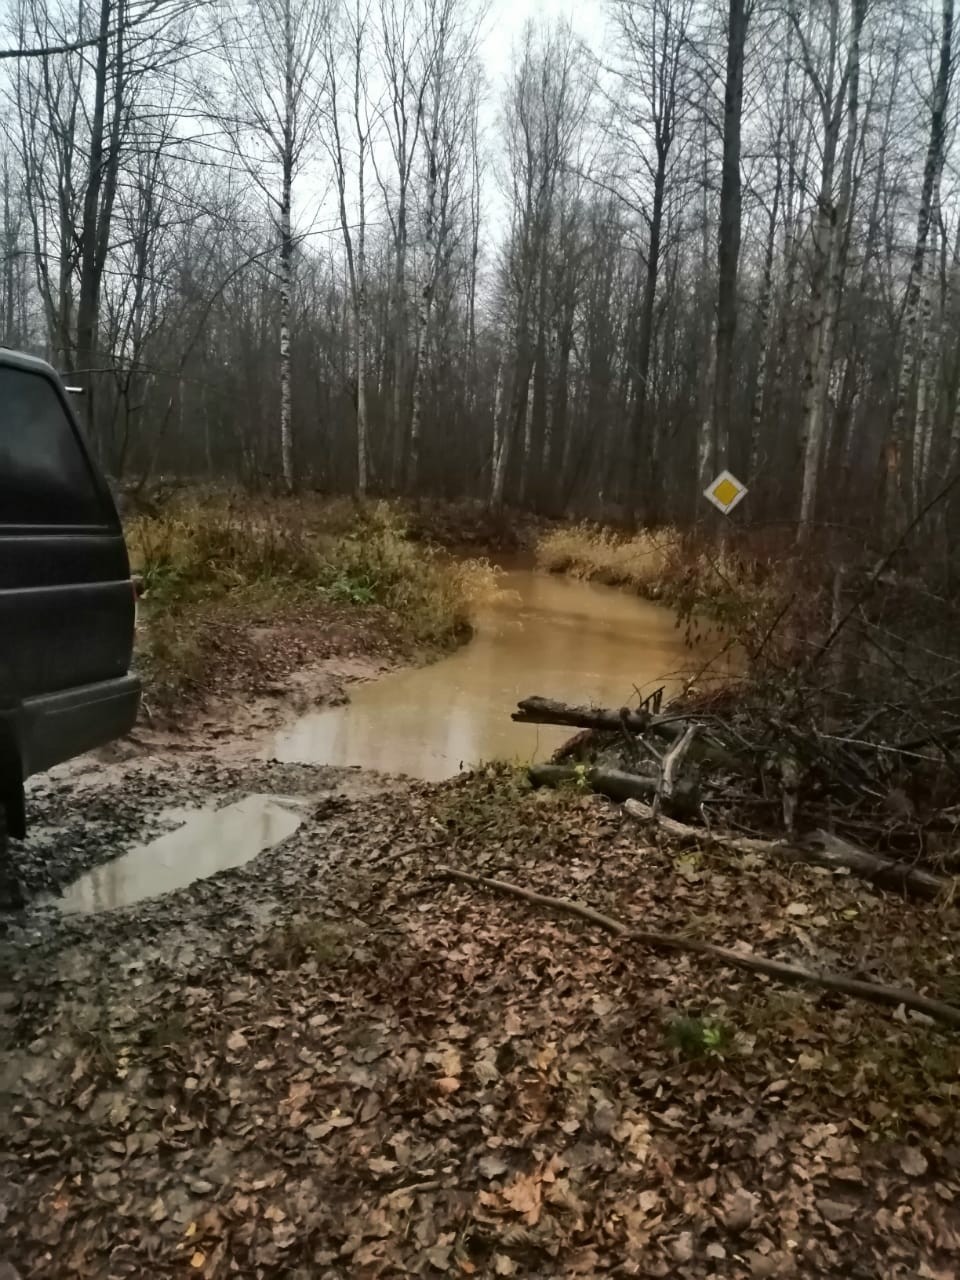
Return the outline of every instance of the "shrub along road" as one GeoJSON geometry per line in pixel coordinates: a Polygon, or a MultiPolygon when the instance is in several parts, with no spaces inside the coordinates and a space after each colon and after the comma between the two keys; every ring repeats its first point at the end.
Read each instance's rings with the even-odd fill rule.
{"type": "Polygon", "coordinates": [[[250,864],[164,897],[98,916],[61,918],[41,904],[8,922],[3,951],[2,1255],[23,1277],[237,1275],[273,1277],[492,1276],[953,1277],[960,1240],[960,1144],[957,1129],[960,1040],[925,1021],[825,993],[794,990],[687,955],[656,954],[565,916],[436,876],[440,863],[584,902],[641,928],[688,934],[774,958],[844,970],[956,999],[957,918],[954,906],[913,906],[875,893],[851,877],[719,852],[659,847],[611,802],[574,793],[532,794],[515,772],[497,769],[439,786],[377,781],[335,771],[253,764],[228,769],[206,760],[114,765],[109,796],[88,783],[56,782],[44,798],[50,827],[72,851],[53,880],[115,855],[152,825],[161,806],[268,790],[309,799],[309,816],[297,833],[250,864]]]}

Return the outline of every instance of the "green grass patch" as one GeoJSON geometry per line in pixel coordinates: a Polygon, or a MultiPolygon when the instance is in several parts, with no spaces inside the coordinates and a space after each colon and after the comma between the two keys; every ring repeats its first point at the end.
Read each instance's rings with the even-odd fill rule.
{"type": "Polygon", "coordinates": [[[723,1021],[692,1015],[678,1015],[671,1018],[665,1027],[665,1035],[668,1045],[682,1058],[693,1060],[708,1057],[721,1057],[733,1047],[735,1037],[732,1028],[723,1021]]]}

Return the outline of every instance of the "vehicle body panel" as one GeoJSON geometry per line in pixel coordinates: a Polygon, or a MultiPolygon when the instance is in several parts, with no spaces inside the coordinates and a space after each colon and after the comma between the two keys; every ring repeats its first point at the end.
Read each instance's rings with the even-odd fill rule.
{"type": "Polygon", "coordinates": [[[139,680],[130,674],[136,607],[127,552],[115,503],[94,462],[67,395],[56,373],[41,361],[0,348],[0,801],[13,799],[12,792],[29,775],[122,735],[134,724],[139,701],[139,680]]]}

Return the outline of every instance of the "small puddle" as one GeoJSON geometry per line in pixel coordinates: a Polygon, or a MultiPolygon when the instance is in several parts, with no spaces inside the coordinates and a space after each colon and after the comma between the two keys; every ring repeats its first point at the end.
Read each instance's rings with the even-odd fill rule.
{"type": "Polygon", "coordinates": [[[183,825],[84,875],[65,890],[57,903],[64,914],[97,912],[125,906],[170,892],[225,869],[240,866],[295,833],[305,817],[299,802],[270,795],[251,795],[220,809],[207,808],[190,812],[183,825]]]}
{"type": "MultiPolygon", "coordinates": [[[[519,699],[536,693],[570,702],[613,706],[636,705],[638,688],[644,696],[663,684],[666,698],[679,689],[683,672],[697,671],[723,648],[719,640],[689,648],[671,610],[613,588],[531,570],[513,570],[502,575],[503,595],[477,619],[474,639],[451,656],[426,667],[399,671],[352,689],[350,704],[307,714],[276,735],[269,754],[282,762],[361,767],[437,781],[487,760],[542,760],[572,735],[570,729],[514,724],[509,717],[519,699]]],[[[715,678],[736,669],[736,660],[726,656],[710,674],[715,678]]]]}

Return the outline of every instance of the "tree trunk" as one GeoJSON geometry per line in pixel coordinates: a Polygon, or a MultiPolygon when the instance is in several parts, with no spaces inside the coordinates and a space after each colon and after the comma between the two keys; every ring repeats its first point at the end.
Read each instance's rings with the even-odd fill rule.
{"type": "Polygon", "coordinates": [[[368,429],[366,383],[367,349],[367,312],[366,285],[364,277],[364,260],[362,231],[358,237],[357,261],[359,277],[355,314],[356,336],[356,375],[357,397],[356,413],[357,423],[357,496],[361,501],[366,498],[368,486],[368,429]]]}
{"type": "Polygon", "coordinates": [[[649,231],[649,240],[644,285],[641,300],[636,353],[635,396],[631,452],[633,460],[631,505],[635,516],[648,511],[650,500],[649,494],[641,501],[641,490],[650,484],[649,449],[646,425],[654,314],[660,262],[667,159],[670,143],[669,136],[665,145],[658,146],[649,231]]]}
{"type": "Polygon", "coordinates": [[[293,162],[293,137],[294,93],[293,89],[294,55],[290,0],[284,0],[285,86],[281,200],[280,205],[280,433],[282,478],[287,494],[293,493],[295,482],[293,460],[292,420],[292,381],[290,327],[292,299],[293,247],[291,213],[293,162]]]}
{"type": "Polygon", "coordinates": [[[501,509],[503,504],[506,469],[508,454],[508,423],[504,421],[502,414],[503,380],[503,356],[498,361],[493,412],[493,440],[491,462],[491,471],[490,508],[501,509]]]}
{"type": "MultiPolygon", "coordinates": [[[[935,266],[937,234],[937,217],[932,219],[932,233],[933,241],[921,285],[918,346],[919,351],[916,408],[913,430],[912,480],[913,484],[912,507],[914,513],[920,509],[925,498],[931,450],[937,362],[937,326],[934,321],[934,297],[937,281],[935,266]]],[[[934,192],[934,203],[938,205],[938,192],[934,192]]]]}
{"type": "Polygon", "coordinates": [[[520,485],[520,499],[522,504],[527,497],[532,457],[533,399],[533,386],[536,373],[537,363],[535,359],[531,364],[529,374],[526,381],[523,415],[523,428],[520,485]]]}
{"type": "Polygon", "coordinates": [[[398,200],[397,229],[395,248],[393,348],[392,422],[393,430],[393,454],[392,471],[394,488],[401,488],[404,482],[403,468],[406,416],[404,409],[407,357],[406,240],[406,187],[403,183],[398,200]]]}
{"type": "MultiPolygon", "coordinates": [[[[813,266],[803,386],[802,482],[797,541],[807,538],[814,522],[823,447],[827,389],[833,355],[833,340],[846,257],[845,229],[852,185],[852,168],[856,145],[859,99],[860,41],[867,0],[852,0],[852,17],[845,75],[840,78],[840,88],[834,93],[836,77],[835,55],[831,60],[831,76],[821,101],[825,132],[818,206],[813,235],[813,266]],[[841,101],[846,86],[846,129],[839,192],[834,197],[834,178],[841,123],[841,101]]],[[[838,42],[839,0],[833,0],[831,11],[831,45],[834,50],[838,42]]]]}
{"type": "Polygon", "coordinates": [[[729,0],[726,71],[724,101],[723,154],[719,217],[716,352],[712,437],[718,467],[726,466],[728,461],[734,357],[737,322],[737,287],[741,234],[741,134],[745,43],[752,5],[746,0],[729,0]]]}
{"type": "Polygon", "coordinates": [[[769,215],[760,291],[757,310],[758,362],[750,416],[750,442],[748,472],[751,477],[757,476],[760,465],[760,442],[767,377],[774,335],[772,324],[772,294],[774,257],[783,186],[783,167],[782,144],[786,123],[786,101],[788,90],[788,78],[785,74],[775,145],[776,175],[772,205],[769,215]]]}
{"type": "MultiPolygon", "coordinates": [[[[112,0],[100,0],[99,25],[95,59],[93,105],[90,118],[89,163],[83,201],[80,235],[80,276],[74,369],[92,370],[96,363],[97,331],[103,263],[99,251],[102,245],[105,253],[109,223],[103,228],[100,223],[109,210],[101,208],[101,199],[111,172],[114,180],[119,158],[111,146],[105,146],[107,81],[112,61],[115,78],[115,97],[123,91],[123,0],[119,0],[115,19],[112,0]],[[117,43],[110,59],[110,34],[115,22],[117,43]]],[[[95,375],[91,373],[87,379],[83,407],[88,434],[95,448],[99,448],[96,432],[95,407],[95,375]]],[[[119,128],[119,120],[115,116],[114,125],[119,128]]]]}
{"type": "Polygon", "coordinates": [[[913,391],[918,338],[918,318],[922,279],[934,197],[943,167],[947,121],[947,110],[952,61],[952,42],[955,0],[943,0],[939,60],[931,107],[929,138],[925,161],[914,245],[905,298],[903,318],[903,346],[892,426],[887,452],[885,513],[888,529],[900,529],[905,525],[907,516],[904,494],[910,489],[903,471],[908,413],[908,402],[913,391]]]}
{"type": "Polygon", "coordinates": [[[5,152],[3,164],[3,270],[4,322],[2,332],[2,341],[9,346],[17,346],[17,327],[15,277],[17,258],[17,238],[13,223],[11,208],[11,181],[8,160],[5,152]]]}
{"type": "Polygon", "coordinates": [[[360,501],[366,500],[368,486],[368,429],[366,377],[367,371],[368,309],[366,259],[366,241],[365,166],[367,135],[361,121],[362,86],[361,81],[361,35],[359,27],[356,33],[354,73],[354,118],[358,143],[358,190],[356,252],[355,314],[356,336],[357,438],[357,496],[360,501]]]}

